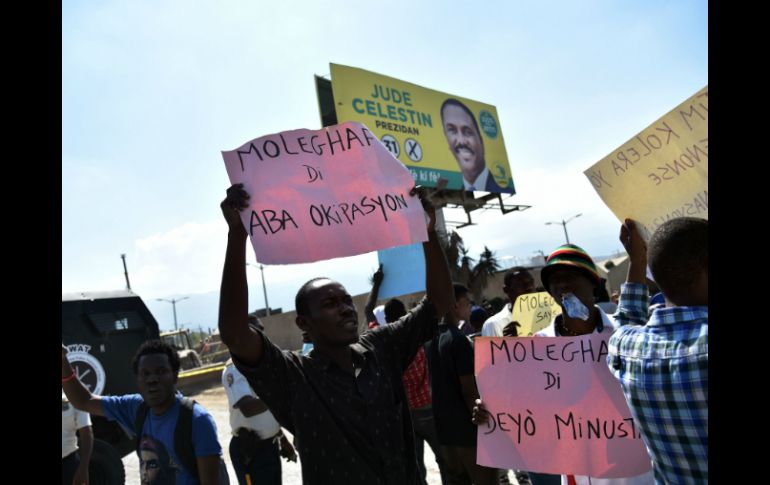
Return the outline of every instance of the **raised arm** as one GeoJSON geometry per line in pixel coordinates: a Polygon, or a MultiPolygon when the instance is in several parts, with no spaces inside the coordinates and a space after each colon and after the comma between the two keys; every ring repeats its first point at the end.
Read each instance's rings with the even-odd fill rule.
{"type": "Polygon", "coordinates": [[[220,295],[219,320],[218,324],[222,341],[227,345],[231,353],[246,364],[255,365],[260,361],[262,354],[262,337],[248,327],[248,292],[246,274],[246,260],[245,256],[247,237],[247,233],[240,218],[240,211],[247,207],[249,196],[243,188],[243,184],[236,184],[227,189],[227,197],[219,204],[229,228],[220,295]]]}
{"type": "Polygon", "coordinates": [[[373,285],[364,308],[365,315],[367,323],[376,322],[376,317],[373,312],[377,301],[380,287],[384,277],[384,274],[382,268],[382,264],[380,264],[378,270],[373,275],[373,285]]]}
{"type": "Polygon", "coordinates": [[[621,227],[620,240],[629,256],[629,267],[626,282],[633,283],[646,284],[647,246],[635,222],[631,219],[625,219],[625,223],[621,227]]]}
{"type": "Polygon", "coordinates": [[[423,245],[426,267],[426,291],[427,297],[435,307],[437,316],[444,317],[451,314],[455,301],[448,265],[435,228],[435,208],[430,201],[424,188],[416,188],[412,191],[419,193],[424,208],[429,218],[427,230],[429,239],[423,245]]]}
{"type": "Polygon", "coordinates": [[[101,400],[101,396],[94,395],[80,382],[70,364],[67,355],[67,349],[62,343],[62,387],[66,396],[76,409],[87,412],[93,415],[103,416],[105,415],[101,400]]]}
{"type": "Polygon", "coordinates": [[[625,219],[625,223],[621,226],[620,239],[629,256],[629,267],[626,282],[622,287],[618,308],[614,317],[616,323],[620,326],[632,324],[643,325],[647,322],[649,299],[646,284],[647,246],[635,222],[630,219],[625,219]]]}

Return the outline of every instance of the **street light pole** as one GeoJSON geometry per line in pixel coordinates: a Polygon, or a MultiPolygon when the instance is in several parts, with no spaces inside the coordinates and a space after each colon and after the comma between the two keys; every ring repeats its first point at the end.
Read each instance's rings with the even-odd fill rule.
{"type": "Polygon", "coordinates": [[[124,269],[124,273],[128,290],[131,290],[130,283],[128,275],[126,263],[125,254],[121,254],[121,256],[123,263],[124,269]]]}
{"type": "MultiPolygon", "coordinates": [[[[263,288],[263,293],[265,302],[266,316],[270,316],[270,309],[266,290],[266,286],[264,276],[263,264],[259,264],[259,268],[261,273],[261,277],[263,288]]],[[[258,266],[250,263],[245,263],[249,266],[252,266],[256,267],[258,266]]]]}
{"type": "Polygon", "coordinates": [[[187,296],[179,299],[167,299],[159,298],[155,299],[158,301],[163,301],[171,303],[173,308],[174,324],[175,331],[176,330],[178,330],[177,318],[176,309],[176,303],[190,298],[188,297],[187,296]]]}
{"type": "Polygon", "coordinates": [[[555,222],[546,222],[545,225],[558,224],[562,225],[564,231],[565,237],[567,244],[571,244],[570,243],[566,227],[567,223],[568,223],[572,220],[582,215],[582,213],[579,213],[575,215],[566,220],[562,219],[561,223],[557,221],[555,222]]]}

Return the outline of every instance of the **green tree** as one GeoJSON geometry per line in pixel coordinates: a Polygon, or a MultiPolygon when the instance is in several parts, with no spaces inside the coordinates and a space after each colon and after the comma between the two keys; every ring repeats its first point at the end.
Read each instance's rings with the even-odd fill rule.
{"type": "Polygon", "coordinates": [[[485,246],[483,251],[479,256],[478,262],[475,263],[475,259],[471,257],[469,249],[465,247],[462,237],[455,230],[443,244],[453,280],[467,286],[476,302],[481,302],[483,291],[489,284],[490,277],[500,270],[500,266],[493,251],[485,246]]]}

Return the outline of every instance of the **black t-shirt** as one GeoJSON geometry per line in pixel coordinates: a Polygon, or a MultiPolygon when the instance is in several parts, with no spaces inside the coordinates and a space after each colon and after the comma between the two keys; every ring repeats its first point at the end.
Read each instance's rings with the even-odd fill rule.
{"type": "Polygon", "coordinates": [[[476,427],[471,420],[471,413],[466,406],[460,383],[459,376],[473,375],[474,369],[473,349],[469,340],[459,329],[452,325],[442,324],[439,328],[439,334],[426,345],[426,353],[430,374],[433,412],[439,443],[446,446],[476,447],[476,427]]]}

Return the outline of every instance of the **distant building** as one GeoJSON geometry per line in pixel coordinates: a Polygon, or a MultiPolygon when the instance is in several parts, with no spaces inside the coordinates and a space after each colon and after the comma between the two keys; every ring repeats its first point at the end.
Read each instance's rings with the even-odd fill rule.
{"type": "Polygon", "coordinates": [[[614,257],[595,260],[597,271],[601,277],[607,279],[607,290],[610,295],[615,291],[620,291],[621,284],[625,282],[630,262],[627,253],[621,253],[614,257]]]}
{"type": "MultiPolygon", "coordinates": [[[[259,318],[263,318],[269,316],[267,315],[267,311],[265,308],[261,308],[256,310],[250,314],[259,318]]],[[[270,308],[270,316],[274,315],[283,313],[282,312],[282,308],[270,308]]]]}

